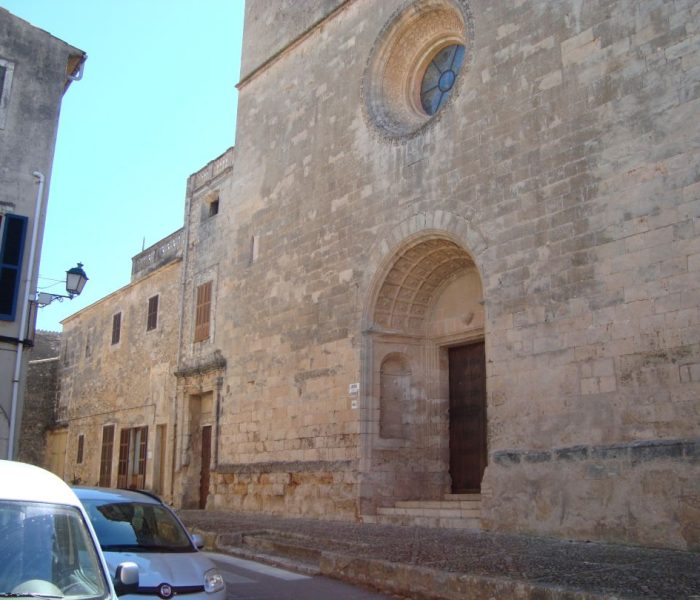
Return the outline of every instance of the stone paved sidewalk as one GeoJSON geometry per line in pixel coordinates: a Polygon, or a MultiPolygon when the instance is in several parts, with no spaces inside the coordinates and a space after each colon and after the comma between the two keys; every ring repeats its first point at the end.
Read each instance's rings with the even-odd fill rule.
{"type": "Polygon", "coordinates": [[[330,576],[412,598],[452,600],[459,598],[481,599],[548,598],[585,600],[590,599],[639,599],[700,600],[700,553],[658,550],[608,544],[564,541],[526,536],[480,532],[284,518],[262,515],[215,511],[182,510],[179,514],[190,529],[205,534],[208,546],[218,550],[330,576]]]}

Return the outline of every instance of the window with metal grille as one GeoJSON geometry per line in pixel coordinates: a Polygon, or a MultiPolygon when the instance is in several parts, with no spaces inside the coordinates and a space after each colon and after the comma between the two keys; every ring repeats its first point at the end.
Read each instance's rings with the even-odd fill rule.
{"type": "Polygon", "coordinates": [[[120,340],[121,328],[121,312],[120,312],[113,315],[112,331],[112,335],[111,340],[112,345],[118,344],[120,340]]]}
{"type": "Polygon", "coordinates": [[[197,287],[195,323],[194,342],[200,342],[209,338],[210,334],[211,292],[212,294],[212,282],[210,281],[197,287]]]}
{"type": "Polygon", "coordinates": [[[114,425],[108,425],[103,427],[100,466],[99,485],[103,487],[111,487],[111,475],[114,439],[114,425]]]}
{"type": "Polygon", "coordinates": [[[78,440],[77,452],[76,463],[82,465],[84,456],[84,435],[79,433],[78,440]]]}
{"type": "Polygon", "coordinates": [[[25,241],[28,222],[28,218],[20,215],[7,214],[0,218],[0,320],[9,321],[15,321],[19,293],[25,241]]]}
{"type": "Polygon", "coordinates": [[[159,296],[156,295],[150,298],[148,302],[147,332],[156,328],[157,324],[158,316],[158,312],[159,296]]]}

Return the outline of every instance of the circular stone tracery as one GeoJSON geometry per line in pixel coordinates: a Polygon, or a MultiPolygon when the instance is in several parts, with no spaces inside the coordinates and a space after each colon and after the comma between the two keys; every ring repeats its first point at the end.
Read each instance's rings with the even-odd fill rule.
{"type": "Polygon", "coordinates": [[[391,137],[405,137],[414,134],[430,121],[450,100],[457,91],[461,72],[466,68],[467,59],[471,60],[473,32],[473,24],[466,0],[418,0],[394,16],[381,32],[371,54],[363,82],[363,90],[365,114],[371,124],[391,137]]]}

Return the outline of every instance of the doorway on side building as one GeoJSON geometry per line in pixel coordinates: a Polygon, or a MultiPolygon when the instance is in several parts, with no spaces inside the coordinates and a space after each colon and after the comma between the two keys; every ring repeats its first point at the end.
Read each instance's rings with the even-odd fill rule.
{"type": "Polygon", "coordinates": [[[211,436],[212,428],[210,424],[201,428],[201,463],[200,474],[199,497],[199,501],[198,505],[200,509],[205,509],[209,493],[211,456],[211,436]]]}
{"type": "Polygon", "coordinates": [[[184,508],[205,508],[209,494],[210,479],[213,448],[213,432],[212,423],[214,415],[214,393],[210,391],[200,394],[189,396],[189,403],[187,430],[189,439],[187,443],[188,451],[188,460],[186,480],[182,503],[184,508]]]}
{"type": "Polygon", "coordinates": [[[479,493],[487,459],[486,398],[486,379],[484,341],[448,348],[449,366],[449,420],[450,472],[452,484],[452,494],[479,493]]]}
{"type": "Polygon", "coordinates": [[[124,489],[144,489],[145,485],[148,427],[143,426],[133,428],[121,429],[119,454],[117,487],[124,489]]]}

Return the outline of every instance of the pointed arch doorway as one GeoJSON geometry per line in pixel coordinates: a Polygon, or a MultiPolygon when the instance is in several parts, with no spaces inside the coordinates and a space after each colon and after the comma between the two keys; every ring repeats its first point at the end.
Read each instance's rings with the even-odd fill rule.
{"type": "Polygon", "coordinates": [[[451,493],[479,492],[486,463],[486,390],[483,291],[480,274],[474,261],[466,249],[447,235],[433,233],[408,240],[387,259],[381,273],[377,276],[366,316],[363,363],[368,412],[363,438],[362,480],[360,504],[363,514],[373,514],[377,508],[391,506],[399,500],[435,500],[451,493]]]}

